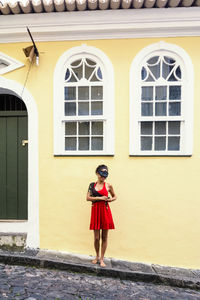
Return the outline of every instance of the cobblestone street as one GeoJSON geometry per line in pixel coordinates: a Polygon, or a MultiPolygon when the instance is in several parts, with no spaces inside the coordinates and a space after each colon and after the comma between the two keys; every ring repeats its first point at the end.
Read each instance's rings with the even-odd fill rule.
{"type": "Polygon", "coordinates": [[[190,300],[200,299],[200,291],[179,288],[140,282],[135,282],[109,278],[105,277],[99,277],[83,274],[71,273],[64,271],[41,269],[19,266],[13,266],[0,264],[0,299],[19,300],[25,299],[28,300],[38,300],[42,299],[55,300],[91,300],[95,299],[98,300],[103,299],[107,300],[116,299],[126,300],[130,299],[139,300],[146,300],[153,299],[160,300],[171,299],[190,300]]]}

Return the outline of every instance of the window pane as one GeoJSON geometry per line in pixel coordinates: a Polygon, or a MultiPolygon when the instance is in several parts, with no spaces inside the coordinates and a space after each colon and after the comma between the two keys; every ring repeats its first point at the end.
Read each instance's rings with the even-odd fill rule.
{"type": "Polygon", "coordinates": [[[94,150],[103,150],[103,138],[101,137],[92,137],[91,144],[91,149],[94,150]]]}
{"type": "Polygon", "coordinates": [[[153,122],[141,122],[141,134],[144,135],[152,135],[153,127],[153,122]]]}
{"type": "Polygon", "coordinates": [[[174,75],[174,71],[170,76],[168,80],[169,81],[173,82],[171,81],[177,81],[176,77],[174,75]]]}
{"type": "Polygon", "coordinates": [[[166,103],[156,103],[155,106],[155,115],[158,116],[166,116],[166,103]]]}
{"type": "Polygon", "coordinates": [[[165,86],[157,86],[156,89],[156,95],[155,99],[158,100],[166,100],[167,98],[167,87],[165,86]]]}
{"type": "Polygon", "coordinates": [[[76,115],[76,103],[65,103],[65,116],[72,116],[76,115]]]}
{"type": "Polygon", "coordinates": [[[160,76],[160,61],[159,63],[153,66],[149,66],[149,68],[156,79],[158,79],[160,76]]]}
{"type": "Polygon", "coordinates": [[[146,68],[143,67],[141,71],[141,79],[144,80],[146,78],[147,74],[146,68]]]}
{"type": "Polygon", "coordinates": [[[103,113],[103,103],[101,102],[92,102],[91,105],[91,115],[102,115],[103,113]]]}
{"type": "Polygon", "coordinates": [[[142,87],[142,100],[153,100],[153,87],[142,87]]]}
{"type": "Polygon", "coordinates": [[[68,80],[70,76],[70,72],[68,68],[65,74],[65,80],[68,80]]]}
{"type": "Polygon", "coordinates": [[[175,65],[169,65],[164,62],[163,63],[162,72],[162,76],[164,79],[168,79],[167,78],[172,70],[174,66],[175,65]]]}
{"type": "Polygon", "coordinates": [[[150,71],[148,75],[148,76],[145,81],[146,82],[155,82],[155,79],[151,76],[150,71]]]}
{"type": "Polygon", "coordinates": [[[72,71],[71,73],[68,68],[65,75],[65,81],[70,82],[77,82],[77,80],[74,75],[72,71]]]}
{"type": "Polygon", "coordinates": [[[81,63],[82,60],[80,59],[78,60],[77,60],[71,63],[71,66],[76,67],[78,67],[81,63]]]}
{"type": "Polygon", "coordinates": [[[155,137],[155,150],[157,151],[161,151],[166,150],[166,137],[155,137]]]}
{"type": "Polygon", "coordinates": [[[166,122],[155,122],[155,134],[158,135],[166,135],[166,122]]]}
{"type": "Polygon", "coordinates": [[[89,150],[89,137],[79,137],[79,150],[89,150]]]}
{"type": "Polygon", "coordinates": [[[81,66],[77,68],[73,68],[73,70],[78,79],[81,80],[83,76],[83,67],[81,66]]]}
{"type": "Polygon", "coordinates": [[[175,64],[175,60],[174,59],[170,57],[164,56],[164,59],[166,63],[170,65],[174,65],[175,64]]]}
{"type": "Polygon", "coordinates": [[[75,100],[76,98],[76,87],[65,87],[64,93],[65,91],[65,98],[63,99],[68,100],[75,100]]]}
{"type": "Polygon", "coordinates": [[[78,108],[78,115],[89,115],[89,104],[87,101],[86,103],[84,102],[80,103],[79,101],[78,108]]]}
{"type": "Polygon", "coordinates": [[[180,80],[181,78],[181,72],[180,65],[176,70],[176,75],[180,80]]]}
{"type": "Polygon", "coordinates": [[[89,78],[92,74],[93,70],[94,72],[94,67],[92,67],[85,65],[85,78],[88,79],[89,79],[89,78]]]}
{"type": "Polygon", "coordinates": [[[168,150],[175,151],[176,151],[180,150],[180,137],[168,137],[168,150]]]}
{"type": "Polygon", "coordinates": [[[94,74],[91,79],[90,81],[95,82],[99,81],[97,82],[101,81],[99,79],[101,75],[101,71],[100,70],[100,75],[98,79],[95,73],[94,74]]]}
{"type": "Polygon", "coordinates": [[[172,100],[180,100],[181,98],[181,86],[170,86],[169,89],[169,99],[172,100]]]}
{"type": "Polygon", "coordinates": [[[88,100],[89,98],[89,87],[78,87],[78,100],[88,100]]]}
{"type": "Polygon", "coordinates": [[[103,135],[103,122],[92,122],[92,135],[103,135]]]}
{"type": "Polygon", "coordinates": [[[89,135],[89,122],[79,122],[79,135],[89,135]]]}
{"type": "Polygon", "coordinates": [[[174,121],[172,121],[168,123],[168,133],[171,134],[180,134],[180,122],[174,121]]]}
{"type": "Polygon", "coordinates": [[[177,116],[181,115],[181,103],[179,102],[175,102],[173,103],[169,103],[169,115],[172,116],[177,116]]]}
{"type": "Polygon", "coordinates": [[[77,131],[76,129],[77,127],[77,123],[75,122],[67,122],[69,123],[65,123],[65,135],[76,135],[77,131]]]}
{"type": "Polygon", "coordinates": [[[93,66],[93,68],[96,64],[96,62],[92,60],[87,58],[86,61],[86,62],[90,67],[93,66]]]}
{"type": "Polygon", "coordinates": [[[151,103],[142,103],[142,116],[152,116],[153,114],[153,104],[151,103]]]}
{"type": "Polygon", "coordinates": [[[148,150],[152,150],[152,137],[141,137],[141,150],[143,151],[148,150]]]}
{"type": "Polygon", "coordinates": [[[146,62],[151,65],[156,64],[158,63],[159,57],[160,56],[155,56],[151,58],[146,62]]]}
{"type": "Polygon", "coordinates": [[[102,73],[100,68],[98,68],[97,73],[98,78],[101,80],[103,79],[102,73]]]}
{"type": "Polygon", "coordinates": [[[66,137],[65,140],[65,150],[69,150],[68,151],[72,150],[76,150],[76,138],[75,137],[73,138],[66,137]]]}
{"type": "Polygon", "coordinates": [[[101,86],[92,86],[91,89],[91,99],[96,100],[96,99],[99,100],[103,99],[103,87],[101,86]]]}

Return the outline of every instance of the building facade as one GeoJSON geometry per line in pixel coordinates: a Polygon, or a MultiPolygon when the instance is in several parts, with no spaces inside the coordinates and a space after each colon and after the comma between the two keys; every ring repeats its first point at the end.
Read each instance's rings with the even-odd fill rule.
{"type": "Polygon", "coordinates": [[[93,234],[89,230],[91,204],[86,202],[86,193],[90,182],[95,180],[95,169],[101,163],[108,165],[109,171],[108,181],[112,183],[118,197],[117,201],[111,204],[116,229],[109,232],[109,244],[107,256],[131,261],[192,268],[199,268],[200,264],[199,252],[200,244],[198,237],[200,233],[199,211],[200,207],[198,186],[200,170],[200,122],[198,117],[200,92],[199,27],[199,7],[128,10],[71,12],[67,20],[68,12],[47,14],[1,15],[0,74],[0,161],[1,211],[0,232],[27,233],[27,247],[46,249],[82,254],[93,254],[93,234]],[[26,30],[28,24],[39,50],[39,66],[27,59],[22,49],[32,45],[26,30]]]}

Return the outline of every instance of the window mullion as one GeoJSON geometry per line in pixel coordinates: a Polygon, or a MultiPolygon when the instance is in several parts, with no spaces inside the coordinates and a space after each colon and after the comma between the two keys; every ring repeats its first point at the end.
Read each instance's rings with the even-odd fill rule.
{"type": "Polygon", "coordinates": [[[152,135],[152,151],[156,150],[155,149],[155,122],[153,122],[152,135]]]}
{"type": "Polygon", "coordinates": [[[92,150],[91,147],[92,131],[92,123],[90,120],[89,125],[89,150],[92,150]]]}
{"type": "Polygon", "coordinates": [[[76,133],[76,143],[77,141],[76,146],[77,146],[76,150],[78,151],[79,147],[79,124],[81,123],[77,122],[76,133]]]}
{"type": "Polygon", "coordinates": [[[169,133],[169,123],[167,120],[166,125],[166,151],[168,151],[168,147],[169,133]]]}

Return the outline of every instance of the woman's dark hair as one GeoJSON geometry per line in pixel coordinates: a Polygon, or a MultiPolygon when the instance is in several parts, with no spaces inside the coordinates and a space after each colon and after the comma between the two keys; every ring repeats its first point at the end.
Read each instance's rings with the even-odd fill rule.
{"type": "Polygon", "coordinates": [[[108,172],[108,167],[105,165],[99,165],[96,169],[96,173],[100,173],[98,172],[102,170],[102,169],[106,169],[108,172]]]}

